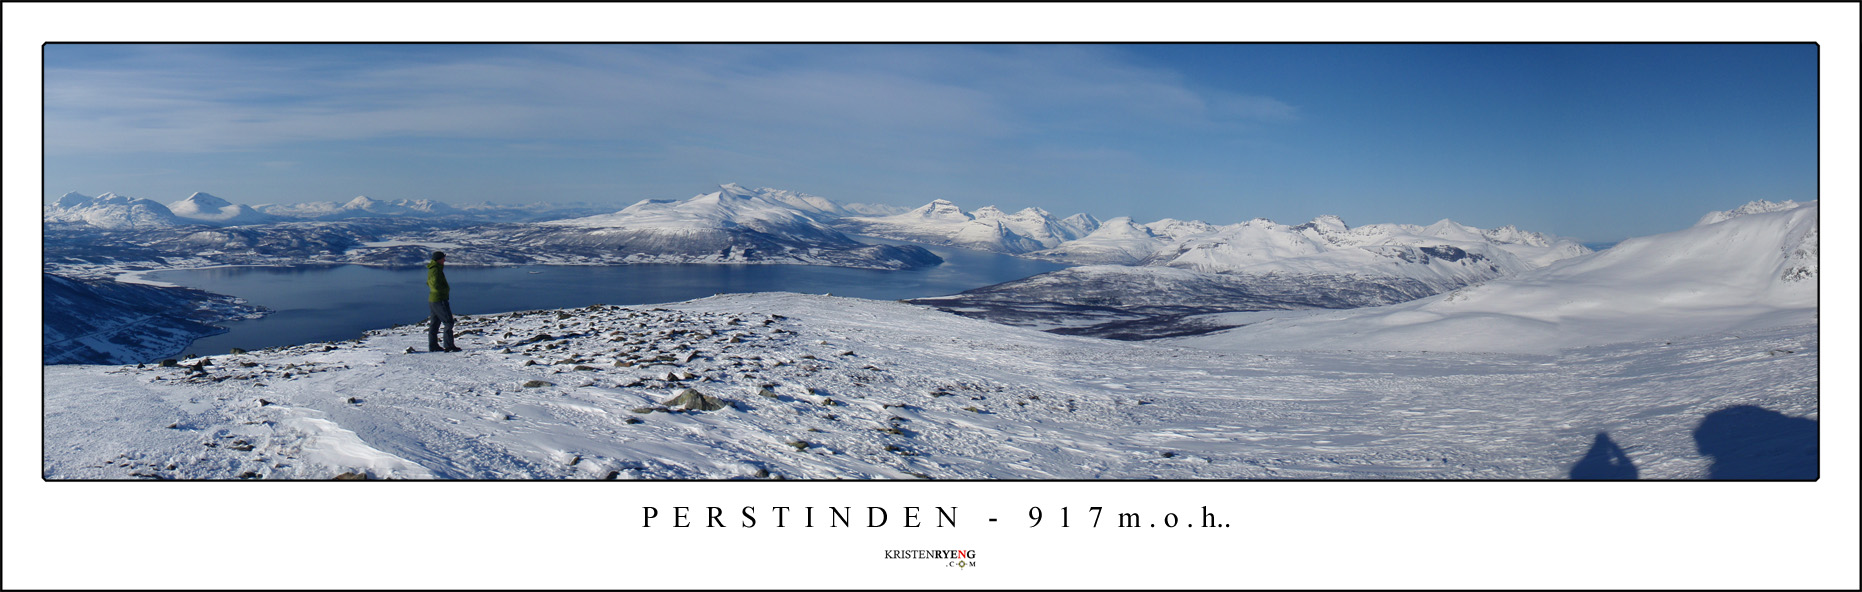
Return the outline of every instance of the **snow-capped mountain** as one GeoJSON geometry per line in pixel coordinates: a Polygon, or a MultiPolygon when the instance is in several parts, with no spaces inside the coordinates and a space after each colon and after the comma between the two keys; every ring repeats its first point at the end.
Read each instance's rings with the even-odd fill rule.
{"type": "Polygon", "coordinates": [[[1335,216],[1324,216],[1304,224],[1289,227],[1262,218],[1182,239],[1171,248],[1160,250],[1146,263],[1226,274],[1364,275],[1409,278],[1429,284],[1442,291],[1542,266],[1538,261],[1549,261],[1589,251],[1572,240],[1551,241],[1541,235],[1510,228],[1492,233],[1445,220],[1426,227],[1396,224],[1373,224],[1351,229],[1335,216]]]}
{"type": "Polygon", "coordinates": [[[134,284],[105,280],[79,280],[48,273],[43,274],[43,357],[46,364],[136,364],[181,351],[195,338],[224,331],[207,323],[250,314],[256,310],[236,303],[230,298],[192,289],[134,284]]]}
{"type": "Polygon", "coordinates": [[[572,254],[598,263],[749,263],[814,264],[886,269],[900,269],[939,264],[941,259],[917,246],[863,245],[795,208],[794,202],[814,203],[801,194],[771,190],[748,190],[733,184],[721,186],[719,191],[677,201],[643,200],[615,213],[524,225],[491,226],[439,233],[437,237],[471,247],[520,248],[572,254]]]}
{"type": "Polygon", "coordinates": [[[991,205],[971,213],[976,221],[999,221],[1001,225],[1039,244],[1041,248],[1052,248],[1064,242],[1075,240],[1087,235],[1098,227],[1099,221],[1084,213],[1076,214],[1063,220],[1057,220],[1046,211],[1039,208],[1026,208],[1014,214],[1007,214],[991,205]]]}
{"type": "Polygon", "coordinates": [[[1012,254],[1020,254],[1050,248],[1085,236],[1098,226],[1097,220],[1083,212],[1059,221],[1040,208],[1027,208],[1010,215],[993,206],[986,206],[973,213],[964,211],[951,201],[940,199],[907,212],[890,216],[849,216],[834,222],[837,227],[856,234],[1012,254]]]}
{"type": "Polygon", "coordinates": [[[1101,225],[1096,232],[1053,248],[1028,254],[1035,258],[1087,264],[1158,265],[1220,273],[1364,273],[1405,277],[1457,285],[1537,267],[1589,251],[1579,243],[1508,226],[1488,231],[1444,220],[1431,225],[1373,224],[1350,229],[1339,217],[1327,215],[1293,227],[1262,219],[1220,227],[1201,222],[1168,219],[1141,225],[1128,218],[1116,218],[1101,225]]]}
{"type": "Polygon", "coordinates": [[[146,199],[121,196],[111,193],[105,193],[93,198],[74,192],[69,192],[44,208],[43,221],[49,223],[78,223],[106,229],[123,229],[169,227],[186,223],[162,204],[146,199]]]}
{"type": "Polygon", "coordinates": [[[167,206],[174,215],[192,221],[220,225],[243,225],[276,222],[279,218],[258,211],[250,206],[242,204],[233,204],[215,196],[202,192],[196,192],[185,199],[172,203],[167,206]]]}
{"type": "Polygon", "coordinates": [[[1139,265],[1151,259],[1160,251],[1168,247],[1170,243],[1164,240],[1147,225],[1136,224],[1131,217],[1116,217],[1102,223],[1090,233],[1080,238],[1049,249],[1030,253],[1031,257],[1084,264],[1139,265]]]}
{"type": "Polygon", "coordinates": [[[1391,306],[1290,316],[1277,314],[1225,315],[1227,322],[1245,327],[1200,338],[1198,342],[1228,347],[1243,343],[1282,348],[1424,349],[1434,351],[1551,351],[1574,345],[1663,338],[1754,327],[1817,322],[1818,202],[1804,204],[1757,202],[1732,211],[1707,214],[1697,226],[1681,231],[1626,240],[1608,250],[1562,260],[1547,266],[1424,299],[1391,306]]]}

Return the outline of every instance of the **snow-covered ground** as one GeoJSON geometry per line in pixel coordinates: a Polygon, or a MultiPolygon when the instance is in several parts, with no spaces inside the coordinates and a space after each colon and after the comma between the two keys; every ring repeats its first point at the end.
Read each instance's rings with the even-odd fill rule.
{"type": "Polygon", "coordinates": [[[51,479],[328,479],[345,474],[394,479],[1385,479],[1564,479],[1604,433],[1624,450],[1638,478],[1706,479],[1715,460],[1697,452],[1695,431],[1710,413],[1747,404],[1808,421],[1818,418],[1819,339],[1814,324],[1699,338],[1578,348],[1558,355],[1315,352],[1256,353],[1098,340],[1008,327],[894,302],[778,293],[722,296],[658,307],[606,307],[471,317],[459,326],[464,353],[424,353],[424,327],[385,329],[358,341],[213,357],[204,367],[46,366],[44,475],[51,479]],[[683,411],[666,402],[687,389],[724,401],[722,410],[683,411]]]}

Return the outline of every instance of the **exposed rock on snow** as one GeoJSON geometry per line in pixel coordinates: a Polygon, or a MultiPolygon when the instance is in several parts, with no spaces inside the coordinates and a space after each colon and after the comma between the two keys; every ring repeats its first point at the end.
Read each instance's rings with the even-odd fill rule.
{"type": "Polygon", "coordinates": [[[727,408],[731,406],[728,402],[718,398],[703,394],[696,390],[687,388],[681,391],[671,399],[664,402],[663,404],[670,407],[696,411],[713,411],[727,408]]]}

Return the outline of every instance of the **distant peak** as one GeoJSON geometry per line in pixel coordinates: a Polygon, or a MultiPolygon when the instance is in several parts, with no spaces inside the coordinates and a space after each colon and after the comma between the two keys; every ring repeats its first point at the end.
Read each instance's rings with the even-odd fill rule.
{"type": "Polygon", "coordinates": [[[1307,226],[1323,231],[1332,232],[1344,232],[1350,230],[1347,225],[1339,216],[1328,214],[1316,216],[1307,226]]]}
{"type": "Polygon", "coordinates": [[[60,208],[70,208],[88,202],[94,198],[89,197],[76,192],[69,192],[55,200],[53,206],[60,208]]]}
{"type": "Polygon", "coordinates": [[[725,196],[743,198],[753,196],[755,192],[735,183],[726,183],[719,186],[721,196],[725,196]]]}
{"type": "Polygon", "coordinates": [[[190,202],[203,207],[224,207],[232,204],[223,199],[213,195],[203,192],[195,192],[182,202],[190,202]]]}
{"type": "Polygon", "coordinates": [[[1699,226],[1716,223],[1741,216],[1776,212],[1794,209],[1803,205],[1791,200],[1780,202],[1774,202],[1766,200],[1755,200],[1732,210],[1722,211],[1712,211],[1702,217],[1695,225],[1699,226]]]}

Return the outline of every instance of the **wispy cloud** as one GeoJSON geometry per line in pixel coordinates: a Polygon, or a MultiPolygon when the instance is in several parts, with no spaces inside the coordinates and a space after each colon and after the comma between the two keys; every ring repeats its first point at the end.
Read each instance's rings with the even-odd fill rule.
{"type": "Polygon", "coordinates": [[[47,152],[207,152],[321,142],[400,138],[493,140],[522,145],[563,141],[608,140],[644,145],[757,143],[772,151],[805,148],[852,154],[879,148],[976,149],[1011,137],[1039,143],[1044,134],[1117,134],[1203,131],[1240,123],[1288,120],[1296,110],[1272,98],[1193,90],[1174,73],[1126,64],[1111,48],[1063,46],[474,46],[456,56],[431,46],[397,46],[360,52],[354,46],[139,46],[131,57],[94,65],[56,45],[46,49],[47,152]]]}

